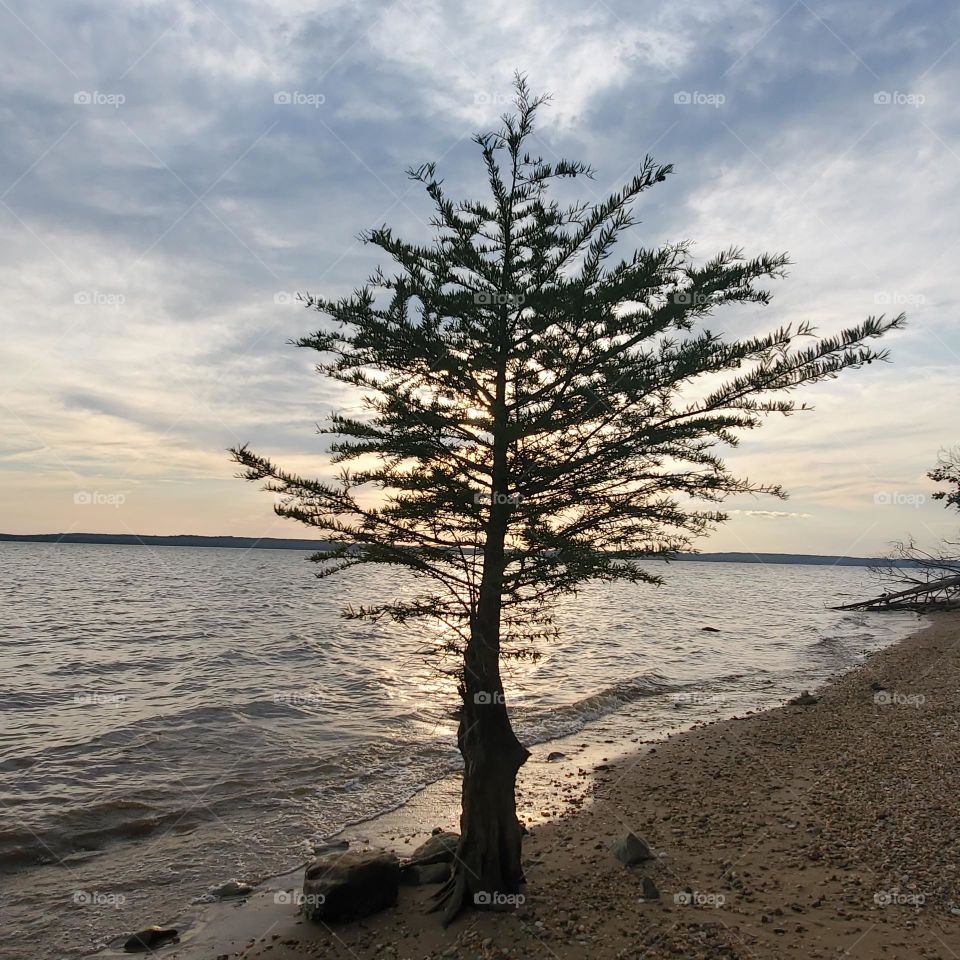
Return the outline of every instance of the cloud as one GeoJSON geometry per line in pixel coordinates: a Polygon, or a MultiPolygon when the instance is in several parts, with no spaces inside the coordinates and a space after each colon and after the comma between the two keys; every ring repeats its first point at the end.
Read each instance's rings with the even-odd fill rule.
{"type": "MultiPolygon", "coordinates": [[[[791,549],[799,536],[813,550],[884,544],[920,515],[931,530],[942,520],[933,507],[875,509],[876,490],[919,491],[938,447],[954,441],[960,358],[960,281],[952,270],[960,161],[958,81],[960,11],[941,2],[880,10],[864,2],[788,5],[755,0],[670,5],[614,0],[588,8],[569,0],[523,4],[296,2],[156,1],[138,6],[58,2],[0,11],[0,71],[4,88],[0,222],[4,384],[0,385],[0,482],[7,503],[32,503],[0,522],[0,529],[67,529],[76,521],[71,492],[79,484],[134,484],[123,522],[150,532],[301,533],[276,527],[267,500],[234,479],[223,448],[244,440],[304,471],[330,471],[315,425],[329,410],[355,408],[358,397],[315,376],[310,355],[287,345],[318,320],[282,295],[301,290],[346,295],[377,266],[375,253],[356,241],[359,230],[386,222],[413,240],[429,239],[431,206],[404,174],[406,165],[436,158],[451,192],[469,195],[484,186],[472,132],[496,125],[516,67],[554,98],[543,114],[536,149],[593,162],[598,179],[577,185],[578,195],[597,200],[628,178],[647,151],[676,165],[676,175],[644,196],[628,241],[636,247],[693,236],[702,257],[729,245],[790,252],[796,263],[769,308],[719,312],[710,327],[736,335],[807,319],[830,331],[880,312],[907,309],[912,325],[889,340],[896,364],[868,369],[807,391],[817,413],[771,422],[728,456],[736,472],[789,488],[796,525],[768,524],[783,513],[732,502],[732,519],[710,545],[791,549]],[[713,96],[713,102],[676,102],[681,92],[713,96]]],[[[92,519],[114,530],[116,511],[92,519]]]]}

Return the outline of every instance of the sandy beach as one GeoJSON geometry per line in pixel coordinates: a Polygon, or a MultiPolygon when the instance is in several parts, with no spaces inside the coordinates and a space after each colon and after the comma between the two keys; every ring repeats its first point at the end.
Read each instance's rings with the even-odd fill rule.
{"type": "MultiPolygon", "coordinates": [[[[557,784],[585,779],[586,794],[572,787],[563,814],[533,828],[523,847],[528,881],[524,903],[512,914],[469,913],[445,930],[425,910],[432,888],[401,888],[398,906],[355,924],[331,927],[301,921],[294,907],[276,903],[299,882],[295,874],[268,884],[243,904],[224,904],[217,915],[162,953],[172,958],[228,958],[377,957],[578,958],[662,957],[795,958],[953,958],[960,955],[960,770],[956,762],[960,728],[960,613],[936,615],[913,637],[869,657],[864,665],[818,691],[819,700],[700,726],[591,770],[565,771],[557,784]],[[629,870],[610,854],[611,843],[631,829],[646,839],[658,856],[629,870]],[[644,878],[653,880],[660,897],[643,898],[644,878]]],[[[425,834],[396,837],[401,856],[425,834]]]]}

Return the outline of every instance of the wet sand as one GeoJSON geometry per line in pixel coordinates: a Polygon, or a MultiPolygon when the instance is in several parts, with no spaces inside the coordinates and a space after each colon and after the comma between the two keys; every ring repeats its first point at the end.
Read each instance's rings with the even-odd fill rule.
{"type": "MultiPolygon", "coordinates": [[[[526,901],[512,914],[469,913],[445,930],[425,909],[433,888],[402,888],[397,906],[359,923],[330,927],[300,921],[287,893],[300,887],[297,873],[275,879],[241,904],[224,904],[175,946],[157,953],[172,960],[335,958],[562,958],[681,957],[770,958],[957,958],[960,946],[960,613],[933,616],[926,627],[907,640],[870,656],[864,665],[818,691],[819,701],[703,725],[627,755],[559,766],[553,776],[557,797],[543,813],[555,817],[534,827],[525,842],[526,901]],[[658,856],[630,870],[613,858],[609,846],[630,829],[645,837],[658,856]],[[659,889],[658,899],[643,898],[644,877],[659,889]]],[[[403,856],[436,825],[450,828],[452,813],[439,817],[446,795],[390,843],[403,856]]]]}

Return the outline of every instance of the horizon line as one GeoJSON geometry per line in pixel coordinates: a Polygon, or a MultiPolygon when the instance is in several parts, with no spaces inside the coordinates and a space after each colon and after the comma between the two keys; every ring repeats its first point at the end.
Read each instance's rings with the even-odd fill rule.
{"type": "MultiPolygon", "coordinates": [[[[324,539],[259,536],[184,534],[152,534],[61,532],[22,534],[0,533],[0,542],[30,542],[103,545],[185,546],[261,549],[317,549],[332,542],[324,539]],[[187,545],[173,541],[195,541],[187,545]]],[[[705,551],[681,551],[668,557],[650,554],[649,559],[700,559],[705,561],[736,558],[750,562],[760,562],[769,558],[791,558],[824,563],[833,562],[852,562],[858,565],[875,564],[893,564],[888,558],[781,551],[705,551]]]]}

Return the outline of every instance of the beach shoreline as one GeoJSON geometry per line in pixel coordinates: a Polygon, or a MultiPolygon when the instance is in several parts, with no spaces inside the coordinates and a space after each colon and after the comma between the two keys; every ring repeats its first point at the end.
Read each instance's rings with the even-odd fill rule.
{"type": "MultiPolygon", "coordinates": [[[[868,656],[864,663],[821,688],[817,704],[790,706],[700,725],[604,762],[557,769],[554,782],[584,781],[557,796],[556,817],[533,827],[523,849],[528,882],[524,902],[513,914],[468,913],[446,929],[425,911],[432,888],[401,888],[398,906],[357,923],[331,927],[301,921],[287,897],[299,888],[299,872],[272,879],[242,903],[223,903],[162,955],[177,960],[217,957],[284,960],[316,956],[421,958],[446,956],[519,957],[832,957],[949,958],[960,954],[960,859],[953,829],[960,804],[960,771],[954,761],[960,733],[960,613],[934,615],[918,633],[868,656]],[[610,855],[610,845],[630,829],[646,838],[658,855],[655,860],[628,871],[610,855]],[[641,885],[646,876],[659,888],[659,900],[643,899],[641,885]]],[[[449,790],[440,803],[423,803],[419,820],[398,813],[393,844],[379,829],[371,839],[405,853],[434,826],[452,828],[449,790]]]]}

